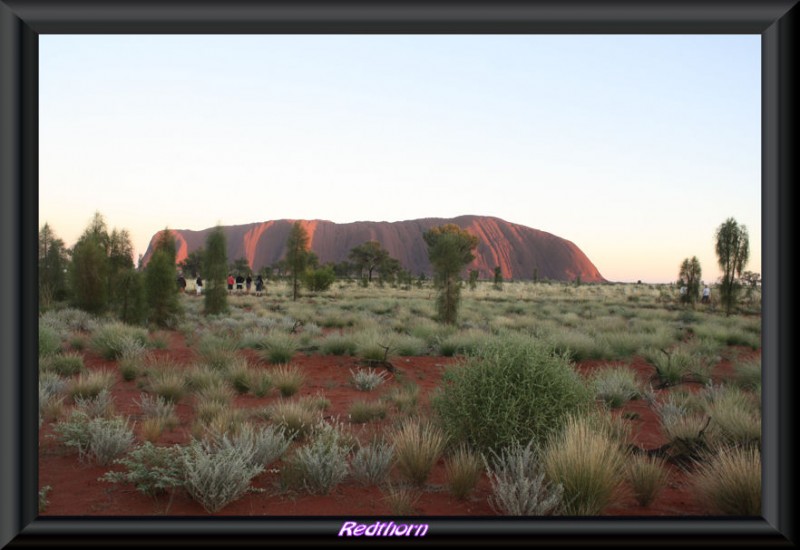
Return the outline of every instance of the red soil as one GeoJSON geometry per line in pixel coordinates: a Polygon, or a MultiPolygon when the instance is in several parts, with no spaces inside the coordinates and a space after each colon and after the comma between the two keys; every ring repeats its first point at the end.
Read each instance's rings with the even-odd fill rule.
{"type": "MultiPolygon", "coordinates": [[[[133,486],[109,483],[97,480],[109,469],[122,469],[116,465],[103,467],[80,462],[75,454],[54,439],[51,423],[44,423],[39,436],[39,487],[51,486],[45,516],[205,516],[210,515],[184,491],[176,491],[167,511],[169,496],[154,500],[136,491],[133,486]]],[[[439,383],[446,366],[458,360],[450,358],[434,357],[395,358],[392,362],[399,370],[374,392],[360,392],[349,384],[350,370],[360,366],[356,358],[298,354],[293,361],[306,375],[306,380],[299,393],[300,397],[321,393],[330,400],[331,405],[323,414],[339,418],[346,424],[349,405],[356,400],[373,400],[399,384],[398,376],[414,382],[420,387],[419,411],[429,411],[429,396],[439,383]]],[[[374,486],[364,487],[349,479],[325,496],[281,492],[278,473],[264,471],[251,484],[257,489],[213,515],[230,516],[304,516],[393,515],[381,489],[374,486]]],[[[415,513],[427,516],[495,516],[488,500],[492,490],[485,474],[469,498],[462,501],[451,495],[446,487],[444,463],[441,459],[434,468],[415,507],[415,513]]],[[[632,496],[624,494],[602,513],[608,516],[683,516],[708,514],[694,499],[685,473],[671,466],[669,484],[648,507],[640,507],[632,496]]],[[[656,415],[643,400],[634,400],[615,412],[629,418],[632,425],[632,443],[648,450],[666,443],[656,415]]],[[[84,351],[85,362],[89,370],[105,369],[116,373],[117,379],[113,389],[117,413],[141,421],[141,413],[134,401],[142,394],[135,381],[124,382],[112,361],[105,361],[89,351],[84,351]]],[[[191,398],[184,398],[178,405],[179,426],[162,434],[157,444],[185,444],[190,440],[193,417],[191,398]]],[[[165,356],[187,366],[195,357],[194,351],[187,347],[181,334],[172,332],[168,349],[153,351],[158,356],[165,356]]],[[[249,395],[235,397],[235,406],[242,408],[261,408],[280,399],[275,389],[262,399],[249,395]]],[[[392,426],[392,418],[355,427],[357,433],[366,435],[392,426]]],[[[630,364],[644,380],[649,379],[655,371],[642,358],[637,358],[630,364]]],[[[577,366],[583,374],[612,364],[606,362],[586,361],[577,366]]],[[[260,368],[269,368],[252,351],[244,351],[251,364],[260,368]]],[[[715,378],[730,371],[730,363],[723,361],[715,371],[715,378]]],[[[269,468],[281,469],[280,461],[269,468]]]]}

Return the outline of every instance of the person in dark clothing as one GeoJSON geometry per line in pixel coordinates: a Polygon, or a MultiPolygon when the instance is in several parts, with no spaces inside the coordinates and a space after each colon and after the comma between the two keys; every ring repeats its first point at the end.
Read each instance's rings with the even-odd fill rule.
{"type": "Polygon", "coordinates": [[[202,279],[198,274],[198,276],[196,280],[196,293],[199,297],[200,296],[202,292],[202,286],[203,284],[202,279]]]}
{"type": "Polygon", "coordinates": [[[256,296],[260,296],[263,290],[264,283],[261,275],[258,275],[257,279],[256,280],[256,296]]]}
{"type": "Polygon", "coordinates": [[[237,293],[241,293],[241,292],[243,288],[244,278],[240,273],[236,278],[236,287],[237,293]]]}
{"type": "Polygon", "coordinates": [[[183,293],[184,292],[187,285],[187,284],[186,280],[182,274],[178,277],[177,281],[179,292],[183,293]]]}
{"type": "Polygon", "coordinates": [[[251,288],[252,282],[252,278],[249,274],[246,279],[246,292],[249,294],[251,288]]]}

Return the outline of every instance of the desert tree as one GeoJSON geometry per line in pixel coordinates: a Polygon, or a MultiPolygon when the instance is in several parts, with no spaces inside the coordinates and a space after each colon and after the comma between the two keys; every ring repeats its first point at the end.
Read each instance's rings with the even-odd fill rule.
{"type": "Polygon", "coordinates": [[[102,313],[108,306],[108,285],[107,280],[109,268],[108,251],[109,238],[105,222],[101,214],[97,211],[92,220],[73,247],[71,260],[68,270],[68,278],[73,306],[92,313],[102,313]]]}
{"type": "Polygon", "coordinates": [[[389,258],[389,254],[378,241],[371,240],[361,244],[350,250],[348,258],[362,274],[366,270],[368,283],[372,281],[372,276],[375,269],[379,269],[389,258]]]}
{"type": "Polygon", "coordinates": [[[227,292],[226,288],[227,270],[227,256],[225,235],[222,227],[218,225],[208,236],[206,240],[202,275],[204,279],[204,310],[206,314],[219,314],[227,311],[227,292]]]}
{"type": "Polygon", "coordinates": [[[715,235],[716,243],[715,248],[722,274],[720,288],[720,297],[727,314],[730,314],[735,304],[739,285],[737,278],[742,272],[749,258],[749,236],[746,226],[738,224],[734,218],[729,218],[717,228],[715,235]]]}
{"type": "Polygon", "coordinates": [[[177,265],[185,275],[195,278],[203,272],[204,266],[205,249],[202,247],[189,253],[185,259],[177,265]]]}
{"type": "Polygon", "coordinates": [[[150,322],[163,327],[172,326],[180,314],[180,306],[178,298],[178,290],[176,286],[177,273],[176,264],[176,241],[170,230],[165,229],[158,235],[153,253],[145,271],[145,285],[149,317],[150,322]]]}
{"type": "Polygon", "coordinates": [[[246,257],[241,257],[236,260],[230,265],[229,270],[232,273],[236,275],[241,275],[245,277],[249,275],[253,275],[253,272],[249,262],[246,257]]]}
{"type": "Polygon", "coordinates": [[[38,271],[38,284],[40,300],[40,307],[47,307],[52,300],[59,301],[66,299],[67,289],[66,272],[69,261],[68,253],[63,241],[56,236],[50,225],[46,223],[39,232],[38,271]]]}
{"type": "Polygon", "coordinates": [[[309,238],[306,230],[300,221],[296,221],[293,225],[289,233],[286,243],[286,251],[285,256],[286,264],[291,274],[292,295],[292,299],[297,300],[299,293],[300,287],[309,259],[309,238]]]}
{"type": "Polygon", "coordinates": [[[502,271],[500,266],[496,266],[494,269],[494,288],[497,290],[502,290],[502,286],[503,280],[502,271]]]}
{"type": "Polygon", "coordinates": [[[434,272],[434,281],[438,290],[437,307],[440,321],[447,324],[455,324],[457,316],[460,297],[460,288],[461,284],[460,273],[474,259],[473,250],[477,247],[478,238],[454,224],[447,224],[430,229],[423,234],[423,238],[428,247],[428,253],[434,272]]]}
{"type": "Polygon", "coordinates": [[[701,291],[700,290],[702,271],[700,263],[697,257],[693,256],[690,260],[689,258],[684,259],[680,266],[678,284],[683,287],[686,287],[687,291],[681,298],[682,302],[694,304],[697,300],[701,291]]]}
{"type": "Polygon", "coordinates": [[[115,291],[117,300],[116,309],[118,317],[124,322],[130,324],[140,324],[145,320],[147,312],[145,291],[144,284],[144,275],[132,268],[120,272],[117,278],[117,286],[115,291]]]}
{"type": "Polygon", "coordinates": [[[475,269],[469,271],[469,286],[470,290],[475,290],[476,288],[479,275],[479,271],[475,269]]]}
{"type": "Polygon", "coordinates": [[[333,266],[331,264],[313,269],[307,269],[304,276],[304,281],[307,288],[312,292],[320,292],[328,290],[334,282],[336,278],[333,266]]]}

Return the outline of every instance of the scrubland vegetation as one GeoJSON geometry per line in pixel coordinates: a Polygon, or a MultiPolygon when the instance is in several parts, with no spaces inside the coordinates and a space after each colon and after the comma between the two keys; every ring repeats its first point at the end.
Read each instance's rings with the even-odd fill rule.
{"type": "MultiPolygon", "coordinates": [[[[462,289],[457,323],[440,323],[435,289],[427,284],[405,288],[338,281],[327,291],[308,294],[295,301],[293,283],[272,281],[263,296],[229,295],[225,314],[206,314],[202,297],[178,294],[178,315],[171,329],[124,324],[115,316],[90,314],[68,307],[51,307],[39,319],[39,418],[49,452],[75,453],[75,460],[107,469],[98,484],[114,493],[126,486],[168,507],[177,492],[187,494],[211,514],[250,494],[269,500],[331,494],[340,486],[377,487],[387,511],[412,514],[431,492],[444,491],[461,502],[479,498],[503,515],[597,515],[627,498],[635,506],[649,506],[674,476],[683,474],[692,484],[692,496],[714,514],[756,515],[760,514],[761,377],[760,350],[761,322],[757,301],[740,302],[738,314],[727,315],[713,304],[681,304],[676,287],[668,285],[504,282],[500,293],[489,280],[462,289]],[[656,414],[665,444],[649,448],[634,441],[630,419],[620,413],[632,402],[656,414]],[[440,375],[420,371],[411,378],[403,367],[425,357],[444,360],[440,375]],[[272,489],[256,488],[254,480],[275,475],[272,489]],[[339,370],[337,384],[318,376],[326,368],[339,370]],[[438,464],[444,474],[434,482],[430,474],[438,464]],[[320,367],[310,372],[303,366],[313,360],[320,367]],[[175,355],[175,340],[185,349],[175,355]]],[[[48,482],[50,509],[60,490],[57,483],[48,482]]]]}

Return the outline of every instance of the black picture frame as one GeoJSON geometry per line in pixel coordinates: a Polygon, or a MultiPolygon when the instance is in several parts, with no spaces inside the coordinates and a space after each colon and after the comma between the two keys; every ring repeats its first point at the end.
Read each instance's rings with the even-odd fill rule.
{"type": "Polygon", "coordinates": [[[188,546],[262,545],[282,543],[335,544],[342,519],[333,518],[37,518],[37,292],[36,241],[38,233],[38,38],[39,34],[240,34],[244,33],[407,34],[760,34],[762,47],[762,96],[763,462],[763,518],[560,518],[538,519],[491,518],[414,518],[431,524],[427,537],[415,544],[617,545],[621,546],[697,544],[709,546],[794,545],[793,517],[795,500],[793,411],[794,364],[791,360],[794,295],[792,273],[793,185],[796,181],[796,86],[797,0],[686,1],[488,1],[432,2],[298,1],[62,0],[0,0],[0,367],[0,547],[177,544],[188,546]]]}

